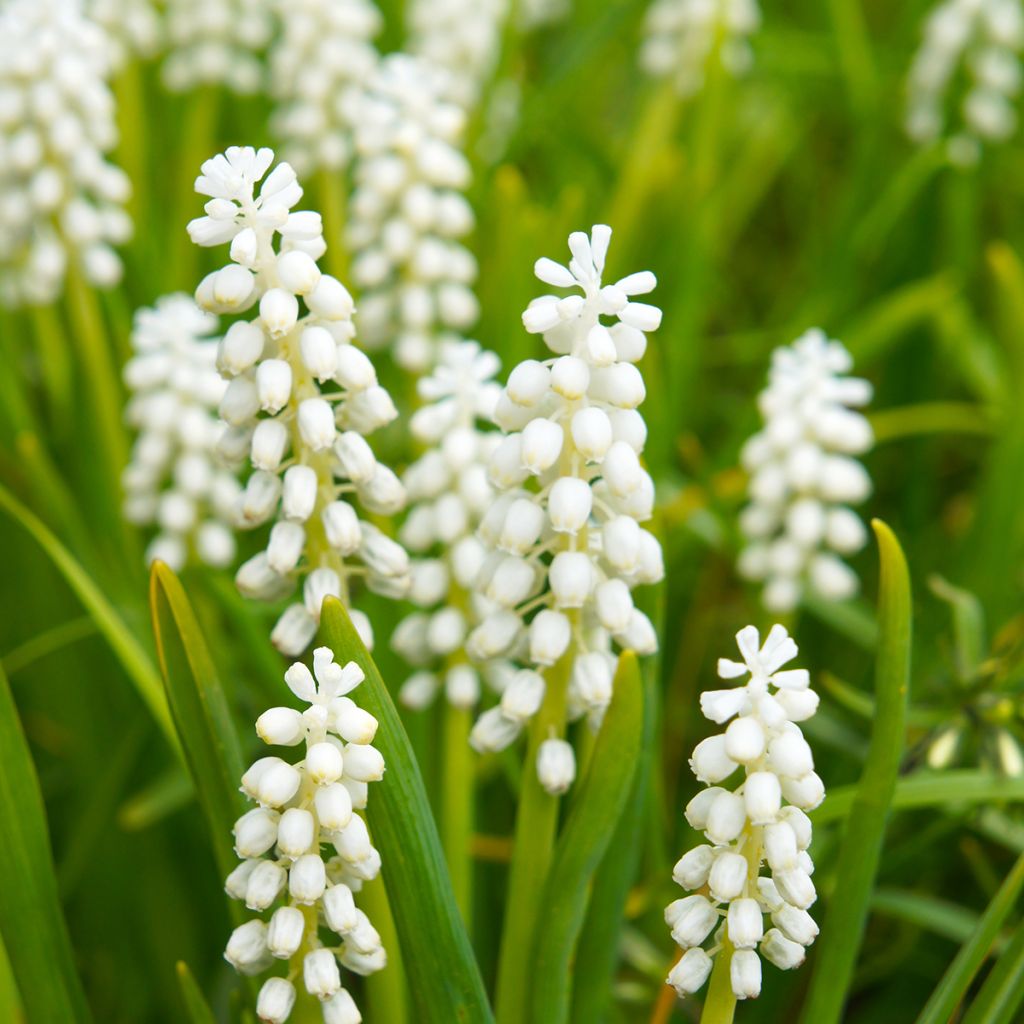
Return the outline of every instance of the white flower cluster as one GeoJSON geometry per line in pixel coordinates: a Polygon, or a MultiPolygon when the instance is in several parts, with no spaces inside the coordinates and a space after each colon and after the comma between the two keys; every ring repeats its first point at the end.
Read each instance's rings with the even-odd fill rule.
{"type": "Polygon", "coordinates": [[[863,379],[844,376],[852,367],[852,357],[841,343],[830,339],[819,329],[809,330],[792,344],[774,351],[768,385],[758,398],[764,426],[743,448],[742,463],[750,474],[750,504],[741,512],[740,527],[748,542],[740,555],[738,569],[745,578],[764,582],[763,602],[770,611],[783,612],[794,609],[806,587],[826,600],[842,600],[855,594],[859,584],[855,573],[839,558],[862,549],[868,536],[860,517],[848,506],[862,502],[871,493],[871,480],[856,457],[871,449],[874,435],[865,417],[848,406],[863,406],[871,399],[871,385],[863,379]]]}
{"type": "Polygon", "coordinates": [[[223,568],[235,558],[235,539],[231,528],[240,488],[234,474],[218,466],[212,455],[222,427],[216,412],[227,386],[216,369],[217,318],[199,309],[189,295],[175,294],[160,298],[154,308],[143,308],[136,312],[131,339],[135,354],[125,366],[124,380],[132,395],[126,410],[126,420],[138,433],[130,461],[123,474],[125,518],[139,526],[157,524],[159,531],[147,549],[147,562],[158,558],[179,571],[192,555],[209,565],[223,568]]]}
{"type": "Polygon", "coordinates": [[[101,26],[107,34],[111,49],[111,64],[114,69],[119,70],[133,57],[151,57],[157,50],[162,38],[162,26],[160,17],[152,0],[87,0],[86,8],[89,18],[101,26]]]}
{"type": "Polygon", "coordinates": [[[645,35],[640,54],[641,65],[650,74],[657,77],[671,77],[679,94],[685,97],[695,95],[703,88],[709,61],[716,58],[728,73],[739,76],[749,69],[753,58],[748,38],[759,28],[761,18],[757,0],[654,0],[647,12],[644,29],[645,35]]]}
{"type": "Polygon", "coordinates": [[[478,304],[472,289],[477,269],[475,259],[459,240],[475,226],[471,207],[461,192],[470,182],[470,167],[458,146],[466,118],[462,108],[446,100],[445,73],[416,58],[396,53],[383,60],[371,79],[356,116],[356,187],[351,198],[349,241],[355,253],[352,270],[354,283],[363,290],[358,319],[360,334],[367,346],[390,346],[400,366],[419,374],[434,364],[439,341],[465,331],[478,318],[478,304]]]}
{"type": "MultiPolygon", "coordinates": [[[[652,516],[655,487],[640,461],[648,431],[638,408],[645,396],[644,381],[634,363],[645,353],[646,333],[660,326],[661,310],[631,298],[651,291],[657,282],[650,272],[635,273],[604,287],[601,281],[611,229],[599,224],[590,233],[574,232],[568,240],[572,257],[567,267],[545,258],[537,261],[534,272],[541,281],[558,288],[580,289],[582,294],[536,298],[522,316],[527,331],[541,334],[554,358],[524,361],[512,371],[495,410],[495,421],[507,433],[490,458],[490,480],[499,493],[481,522],[479,534],[489,549],[476,585],[495,608],[469,635],[466,652],[478,662],[507,656],[531,664],[506,682],[499,705],[483,713],[474,728],[471,742],[482,751],[508,746],[539,708],[548,683],[567,687],[565,698],[570,719],[586,716],[596,728],[610,700],[616,661],[611,642],[645,655],[655,650],[658,642],[650,619],[634,606],[631,589],[663,578],[662,549],[653,535],[638,525],[652,516]],[[561,662],[569,667],[568,683],[541,674],[561,662]]],[[[548,791],[564,791],[573,778],[572,749],[563,740],[550,739],[541,748],[537,767],[548,791]]]]}
{"type": "MultiPolygon", "coordinates": [[[[352,297],[337,279],[321,272],[316,263],[326,250],[319,213],[292,210],[303,194],[291,165],[280,163],[267,175],[275,156],[271,150],[234,147],[204,163],[195,190],[210,197],[205,215],[188,224],[193,241],[206,247],[230,242],[231,263],[204,278],[195,294],[200,306],[216,313],[238,313],[256,306],[256,318],[236,321],[222,337],[217,367],[231,379],[219,409],[230,429],[221,436],[220,451],[227,459],[249,456],[254,470],[240,499],[239,518],[249,528],[274,520],[267,549],[240,566],[235,582],[246,596],[272,601],[292,591],[298,576],[304,576],[303,600],[288,607],[272,632],[272,642],[286,655],[299,656],[314,637],[324,596],[333,594],[348,603],[350,576],[361,575],[372,590],[392,596],[403,596],[409,586],[409,559],[403,548],[374,525],[361,520],[347,498],[354,495],[366,511],[383,517],[398,512],[405,504],[405,490],[394,472],[378,463],[364,436],[392,421],[398,412],[366,355],[354,346],[352,297]],[[358,557],[361,567],[345,562],[358,557]]],[[[368,618],[353,609],[352,618],[368,647],[373,642],[368,618]]]]}
{"type": "Polygon", "coordinates": [[[409,7],[408,20],[411,51],[435,65],[449,71],[450,99],[467,108],[475,104],[482,88],[495,68],[499,54],[504,23],[508,13],[508,0],[413,0],[409,7]]]}
{"type": "Polygon", "coordinates": [[[410,427],[413,438],[430,448],[406,470],[404,481],[412,507],[399,536],[406,549],[421,557],[412,563],[410,599],[421,608],[398,624],[391,642],[408,663],[419,668],[404,684],[399,695],[403,703],[416,709],[428,706],[442,686],[439,663],[443,663],[443,685],[447,700],[456,707],[472,707],[480,697],[479,673],[467,662],[462,651],[467,633],[487,603],[473,589],[486,551],[474,532],[494,497],[487,473],[487,464],[501,435],[479,429],[478,421],[490,422],[501,388],[491,379],[501,366],[497,356],[471,341],[442,344],[437,368],[417,384],[420,396],[428,402],[412,416],[410,427]]]}
{"type": "Polygon", "coordinates": [[[224,956],[241,974],[258,975],[280,960],[287,964],[287,976],[273,976],[263,983],[257,1001],[257,1016],[268,1024],[283,1024],[291,1014],[297,994],[294,982],[300,973],[305,990],[321,1001],[325,1024],[357,1024],[363,1018],[349,992],[342,985],[340,967],[364,976],[385,968],[387,958],[377,930],[355,903],[354,893],[379,874],[381,859],[357,810],[366,807],[368,783],[382,779],[385,767],[381,753],[372,744],[378,721],[347,696],[365,678],[357,664],[338,665],[327,647],[315,649],[313,674],[302,662],[291,665],[284,678],[294,695],[310,706],[302,712],[289,707],[274,707],[260,715],[255,728],[262,741],[273,746],[305,746],[304,755],[295,765],[275,755],[259,758],[242,777],[242,792],[259,804],[234,823],[235,851],[243,861],[225,881],[228,894],[269,919],[255,918],[233,930],[224,956]],[[322,938],[325,929],[338,937],[337,945],[325,945],[322,938]]]}
{"type": "Polygon", "coordinates": [[[380,58],[372,42],[382,26],[381,14],[371,0],[275,0],[279,9],[280,33],[270,52],[270,90],[278,104],[272,119],[272,128],[283,143],[284,155],[302,175],[321,169],[336,171],[347,164],[353,151],[351,116],[359,94],[380,58]]]}
{"type": "Polygon", "coordinates": [[[205,85],[223,85],[240,94],[256,93],[264,83],[263,53],[274,29],[270,0],[173,0],[168,4],[165,16],[165,27],[168,52],[163,65],[163,76],[168,89],[181,92],[205,85]]]}
{"type": "Polygon", "coordinates": [[[702,693],[702,714],[719,725],[729,723],[724,733],[707,738],[696,746],[689,764],[698,780],[708,785],[686,806],[685,819],[709,841],[687,852],[676,865],[672,877],[683,888],[695,894],[671,902],[664,913],[674,941],[685,951],[666,979],[682,997],[701,988],[713,968],[712,958],[728,944],[731,987],[737,999],[757,998],[761,987],[761,956],[785,971],[800,966],[819,929],[807,911],[815,901],[814,866],[808,851],[813,832],[807,813],[824,799],[824,785],[814,770],[812,753],[797,723],[814,715],[819,699],[809,687],[809,672],[799,669],[779,670],[799,653],[783,626],[774,625],[761,648],[757,629],[749,625],[736,635],[743,663],[720,658],[717,671],[722,680],[750,676],[744,686],[702,693]],[[721,785],[742,765],[744,778],[734,791],[721,785]],[[763,914],[769,914],[773,927],[764,932],[763,914]],[[763,861],[769,865],[770,877],[760,876],[763,861]],[[711,949],[701,946],[713,934],[711,949]]]}
{"type": "Polygon", "coordinates": [[[110,44],[103,30],[84,16],[77,0],[10,0],[0,11],[0,301],[9,305],[50,302],[58,296],[69,259],[77,261],[90,282],[106,288],[119,282],[123,266],[112,246],[127,241],[133,225],[123,207],[131,191],[126,174],[104,158],[117,140],[113,100],[108,85],[110,44]]]}
{"type": "Polygon", "coordinates": [[[926,144],[942,137],[948,118],[962,123],[949,140],[948,154],[954,163],[969,164],[977,160],[980,141],[1005,141],[1016,129],[1017,117],[1014,104],[1022,83],[1021,52],[1024,48],[1024,8],[1019,0],[943,0],[930,14],[924,27],[924,39],[914,58],[908,78],[907,134],[914,140],[926,144]],[[966,75],[966,92],[955,83],[962,70],[966,75]],[[948,109],[950,102],[959,103],[959,110],[953,115],[948,109]]]}

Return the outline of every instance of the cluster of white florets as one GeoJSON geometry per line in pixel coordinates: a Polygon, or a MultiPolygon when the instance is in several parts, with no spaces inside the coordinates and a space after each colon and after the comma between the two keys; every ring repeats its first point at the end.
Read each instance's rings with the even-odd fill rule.
{"type": "Polygon", "coordinates": [[[403,704],[416,708],[426,707],[443,687],[448,702],[457,707],[472,707],[480,696],[479,672],[466,661],[463,649],[468,631],[490,605],[473,589],[486,552],[475,531],[494,497],[486,466],[501,435],[480,429],[481,421],[489,424],[501,389],[492,379],[500,365],[497,356],[471,341],[445,343],[440,350],[438,367],[418,383],[419,394],[427,403],[411,417],[410,433],[429,450],[408,468],[403,479],[412,507],[399,535],[404,546],[415,555],[409,599],[421,609],[401,621],[393,634],[392,644],[408,663],[419,669],[404,684],[399,694],[403,704]]]}
{"type": "MultiPolygon", "coordinates": [[[[303,195],[291,166],[281,162],[267,175],[274,158],[272,150],[234,147],[204,163],[195,190],[210,197],[205,216],[189,223],[189,234],[198,245],[211,246],[230,242],[231,263],[204,278],[195,295],[201,307],[217,313],[240,313],[256,305],[257,317],[232,323],[220,344],[216,365],[230,380],[219,409],[229,428],[220,438],[220,452],[229,459],[249,455],[253,468],[239,503],[239,522],[251,528],[274,520],[267,549],[243,564],[235,577],[240,590],[249,597],[274,600],[292,591],[298,578],[304,577],[303,600],[288,607],[272,632],[273,643],[286,655],[300,655],[314,637],[324,596],[332,595],[348,601],[350,576],[361,576],[370,588],[390,596],[403,596],[410,584],[407,553],[376,526],[360,519],[347,498],[354,496],[367,512],[387,517],[405,506],[405,490],[394,472],[378,462],[364,436],[392,421],[398,413],[367,356],[354,346],[353,302],[345,286],[316,266],[325,249],[320,215],[292,209],[303,195]]],[[[353,621],[367,645],[373,642],[367,617],[352,610],[353,621]]]]}
{"type": "MultiPolygon", "coordinates": [[[[530,664],[506,683],[500,705],[485,712],[474,727],[472,741],[480,751],[507,747],[539,708],[547,685],[543,672],[566,658],[571,659],[567,696],[569,718],[587,717],[596,729],[610,700],[617,659],[611,642],[645,655],[656,649],[657,639],[649,618],[633,605],[632,588],[663,578],[661,545],[640,523],[652,517],[654,483],[639,461],[646,439],[646,426],[638,408],[645,396],[644,381],[634,364],[645,353],[646,333],[659,327],[661,312],[655,307],[632,299],[655,288],[654,274],[642,271],[603,287],[601,281],[611,230],[600,224],[589,235],[576,231],[568,238],[572,258],[567,267],[545,258],[536,263],[537,278],[555,287],[579,289],[583,294],[541,296],[522,315],[527,331],[541,334],[554,357],[544,361],[528,360],[513,369],[495,410],[496,423],[507,433],[492,455],[488,472],[498,494],[482,521],[478,533],[490,550],[477,578],[477,589],[497,607],[473,630],[466,643],[469,656],[478,661],[510,657],[530,664]]],[[[538,766],[542,783],[551,791],[562,791],[572,780],[571,746],[554,737],[542,747],[538,766]]]]}
{"type": "Polygon", "coordinates": [[[0,13],[0,301],[10,305],[50,302],[59,294],[69,259],[79,263],[89,282],[106,288],[119,282],[123,265],[112,247],[129,239],[132,225],[123,207],[131,191],[127,175],[104,158],[116,141],[113,100],[107,84],[111,47],[103,29],[84,17],[78,0],[11,0],[0,13]]]}
{"type": "Polygon", "coordinates": [[[274,27],[270,0],[175,0],[167,6],[165,17],[166,39],[168,50],[163,67],[163,77],[169,89],[185,91],[204,85],[223,85],[238,93],[247,94],[257,92],[264,83],[263,53],[272,35],[274,27]]]}
{"type": "Polygon", "coordinates": [[[641,64],[649,74],[659,77],[670,77],[681,96],[691,96],[703,89],[709,60],[717,59],[728,73],[738,75],[746,72],[753,61],[749,38],[760,26],[760,11],[756,0],[653,0],[645,20],[645,35],[640,54],[641,64]]]}
{"type": "Polygon", "coordinates": [[[741,512],[740,527],[748,542],[739,557],[739,570],[745,578],[764,582],[763,604],[774,612],[794,609],[806,588],[826,600],[844,600],[858,590],[858,577],[840,558],[862,549],[868,536],[860,517],[848,506],[862,502],[870,494],[872,482],[856,457],[869,450],[874,440],[869,422],[851,407],[866,405],[872,394],[869,382],[844,375],[852,368],[852,357],[841,343],[830,339],[820,330],[813,328],[789,346],[774,351],[768,386],[758,399],[765,427],[747,442],[741,458],[750,475],[750,504],[741,512]]]}
{"type": "Polygon", "coordinates": [[[473,106],[495,66],[500,51],[501,37],[509,7],[508,0],[415,0],[410,4],[407,16],[411,51],[448,72],[449,98],[465,107],[473,106]]]}
{"type": "Polygon", "coordinates": [[[824,785],[814,769],[812,752],[797,723],[813,716],[819,699],[809,687],[809,672],[799,669],[780,670],[799,653],[784,627],[775,625],[760,648],[759,632],[751,625],[736,635],[743,662],[719,659],[718,675],[727,680],[750,675],[744,686],[702,693],[701,706],[704,716],[720,725],[728,723],[724,733],[704,739],[695,749],[690,764],[697,779],[708,786],[686,805],[686,820],[709,841],[687,852],[674,867],[673,880],[695,894],[673,901],[664,916],[683,954],[666,979],[681,996],[697,991],[711,974],[713,958],[728,942],[731,986],[737,999],[755,998],[761,990],[761,956],[785,971],[800,966],[819,929],[807,911],[816,898],[809,847],[813,833],[807,813],[824,799],[824,785]],[[742,766],[744,778],[734,791],[721,786],[742,766]],[[773,927],[765,932],[763,914],[769,914],[773,927]],[[769,865],[770,877],[760,876],[763,861],[769,865]],[[709,935],[714,945],[702,948],[709,935]]]}
{"type": "Polygon", "coordinates": [[[372,744],[378,721],[347,696],[365,678],[357,664],[338,665],[330,648],[314,650],[314,673],[301,663],[291,665],[284,677],[294,695],[310,706],[302,712],[289,707],[270,708],[256,722],[257,735],[270,746],[304,746],[304,756],[295,764],[275,755],[259,758],[242,777],[242,791],[258,805],[234,823],[235,851],[243,861],[227,878],[226,891],[254,911],[268,916],[253,919],[233,930],[224,956],[241,974],[259,974],[281,961],[287,968],[285,976],[272,976],[261,986],[256,1013],[266,1024],[283,1024],[292,1013],[299,974],[307,992],[321,1001],[325,1024],[357,1024],[362,1018],[349,992],[342,986],[341,967],[363,976],[385,968],[387,958],[378,933],[353,898],[365,882],[377,878],[382,860],[358,811],[366,807],[368,783],[382,779],[385,759],[372,744]],[[326,931],[337,937],[333,944],[322,941],[326,931]]]}
{"type": "Polygon", "coordinates": [[[270,52],[270,90],[278,104],[271,126],[283,144],[284,155],[302,175],[321,169],[336,171],[346,166],[352,154],[353,113],[358,104],[358,96],[380,58],[372,42],[383,25],[379,9],[369,0],[275,0],[280,11],[280,34],[270,52]]]}
{"type": "Polygon", "coordinates": [[[120,70],[131,58],[152,56],[160,44],[162,32],[161,19],[152,0],[86,0],[86,10],[89,18],[99,24],[106,32],[110,46],[112,67],[120,70]]]}
{"type": "Polygon", "coordinates": [[[352,269],[353,281],[362,291],[358,320],[360,336],[368,346],[390,345],[399,364],[417,374],[434,365],[438,343],[467,330],[478,317],[478,304],[472,289],[477,270],[474,258],[459,240],[475,225],[472,211],[461,191],[470,183],[469,163],[458,148],[466,116],[461,108],[445,98],[445,73],[416,58],[394,53],[381,62],[359,104],[356,118],[356,186],[351,198],[349,240],[355,254],[352,269]]]}
{"type": "Polygon", "coordinates": [[[219,465],[212,455],[222,427],[216,412],[227,385],[216,369],[217,317],[200,310],[189,296],[179,294],[162,297],[153,308],[140,309],[136,314],[131,339],[135,354],[125,366],[124,379],[132,395],[125,412],[128,423],[139,433],[123,476],[125,518],[140,526],[156,525],[159,531],[147,549],[147,562],[159,558],[177,571],[192,557],[216,567],[226,567],[234,558],[235,542],[232,527],[240,487],[233,473],[219,465]]]}
{"type": "Polygon", "coordinates": [[[1004,141],[1017,129],[1015,102],[1022,84],[1021,53],[1024,48],[1024,10],[1019,0],[944,0],[930,14],[925,24],[924,38],[912,64],[908,79],[907,133],[917,142],[928,143],[943,137],[952,122],[948,151],[953,163],[972,164],[978,157],[979,143],[1004,141]],[[962,89],[955,80],[962,73],[967,84],[962,89]]]}

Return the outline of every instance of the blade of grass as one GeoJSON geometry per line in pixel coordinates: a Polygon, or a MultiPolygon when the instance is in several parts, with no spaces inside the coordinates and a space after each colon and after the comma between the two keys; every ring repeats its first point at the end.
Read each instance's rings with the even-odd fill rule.
{"type": "Polygon", "coordinates": [[[0,818],[4,823],[4,838],[0,845],[0,935],[29,1021],[87,1022],[91,1017],[74,964],[72,949],[60,905],[43,800],[31,755],[6,677],[0,671],[0,818]]]}
{"type": "Polygon", "coordinates": [[[1,939],[0,941],[0,1019],[16,1024],[25,1024],[26,1019],[23,1010],[8,955],[1,939]]]}
{"type": "Polygon", "coordinates": [[[238,865],[230,839],[232,823],[244,812],[243,801],[237,787],[244,768],[238,739],[221,685],[198,623],[179,580],[165,564],[156,561],[151,572],[150,598],[154,635],[168,700],[192,779],[210,831],[211,841],[221,875],[225,876],[238,865]]]}
{"type": "Polygon", "coordinates": [[[588,982],[588,977],[572,969],[573,954],[583,923],[592,879],[612,838],[613,832],[632,788],[643,729],[643,691],[635,655],[628,650],[620,656],[611,703],[598,734],[589,765],[560,836],[541,902],[550,909],[535,938],[535,966],[531,984],[534,1021],[555,1024],[568,1020],[574,976],[588,982]]]}
{"type": "Polygon", "coordinates": [[[1018,901],[1024,882],[1024,853],[1017,860],[999,890],[989,904],[969,939],[963,944],[937,986],[917,1019],[917,1024],[945,1024],[951,1019],[984,961],[989,954],[1003,923],[1018,901]]]}
{"type": "Polygon", "coordinates": [[[1019,1021],[1018,1011],[1024,999],[1024,923],[1020,923],[1007,949],[997,961],[963,1019],[963,1024],[1014,1024],[1019,1021]]]}
{"type": "Polygon", "coordinates": [[[179,961],[176,966],[176,971],[181,992],[182,1000],[186,1008],[190,1024],[216,1024],[216,1018],[205,999],[188,966],[185,962],[179,961]]]}
{"type": "Polygon", "coordinates": [[[834,892],[839,895],[829,903],[802,1020],[808,1024],[832,1024],[839,1021],[852,977],[867,917],[904,744],[909,688],[912,610],[909,573],[900,544],[888,526],[876,519],[872,524],[879,546],[881,566],[879,589],[879,641],[876,668],[876,714],[868,755],[841,844],[834,892]]]}
{"type": "Polygon", "coordinates": [[[409,987],[417,1012],[416,1022],[485,1024],[493,1019],[472,950],[455,901],[440,842],[420,773],[397,711],[374,663],[357,634],[342,603],[330,597],[324,603],[321,619],[321,637],[341,664],[352,660],[361,667],[366,677],[358,692],[359,703],[379,720],[380,726],[375,743],[388,765],[384,780],[376,784],[367,808],[368,822],[382,857],[382,871],[401,944],[409,987]]]}

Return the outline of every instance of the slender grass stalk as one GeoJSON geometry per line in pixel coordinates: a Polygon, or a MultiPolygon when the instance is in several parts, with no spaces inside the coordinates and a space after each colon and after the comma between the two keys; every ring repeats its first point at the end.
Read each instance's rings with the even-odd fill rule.
{"type": "Polygon", "coordinates": [[[560,799],[548,794],[541,785],[536,770],[537,753],[542,742],[563,728],[568,680],[574,657],[574,644],[547,674],[547,686],[542,706],[531,722],[516,822],[515,838],[506,899],[506,913],[502,935],[496,1002],[496,1018],[499,1024],[524,1024],[528,1019],[534,934],[541,911],[541,898],[553,855],[560,799]]]}
{"type": "Polygon", "coordinates": [[[472,927],[472,863],[470,850],[473,828],[473,798],[475,777],[472,754],[468,739],[472,723],[471,709],[456,707],[445,701],[443,709],[442,774],[443,802],[441,820],[441,836],[456,902],[467,928],[472,927]]]}
{"type": "Polygon", "coordinates": [[[406,974],[402,964],[401,948],[384,881],[379,877],[365,885],[359,894],[360,907],[374,923],[388,956],[388,969],[366,977],[366,989],[371,1020],[404,1024],[409,1020],[407,995],[404,980],[406,974]]]}
{"type": "Polygon", "coordinates": [[[732,1024],[737,1000],[732,989],[730,974],[733,947],[728,938],[724,936],[722,947],[715,958],[715,963],[709,984],[708,994],[703,1007],[700,1020],[702,1024],[732,1024]]]}
{"type": "Polygon", "coordinates": [[[1020,1020],[1018,1013],[1024,997],[1024,923],[1017,926],[1009,946],[990,972],[980,992],[963,1018],[963,1024],[1014,1024],[1020,1020]]]}

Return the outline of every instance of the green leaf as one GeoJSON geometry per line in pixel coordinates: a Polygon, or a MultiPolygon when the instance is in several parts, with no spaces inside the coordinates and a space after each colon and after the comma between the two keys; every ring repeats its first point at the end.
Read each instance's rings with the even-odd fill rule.
{"type": "Polygon", "coordinates": [[[591,882],[610,841],[631,790],[639,753],[643,722],[643,691],[635,655],[628,650],[620,656],[611,702],[595,743],[590,763],[558,841],[542,899],[548,911],[539,923],[535,943],[535,966],[532,978],[533,1021],[556,1024],[568,1020],[573,974],[571,966],[574,950],[584,919],[591,882]]]}
{"type": "Polygon", "coordinates": [[[872,523],[880,548],[879,641],[876,664],[876,711],[868,754],[841,844],[833,898],[829,904],[802,1019],[809,1024],[832,1024],[839,1021],[852,977],[868,913],[904,744],[909,687],[912,611],[909,573],[902,550],[892,531],[878,519],[872,523]]]}
{"type": "Polygon", "coordinates": [[[993,967],[982,988],[963,1018],[963,1024],[1014,1024],[1019,1021],[1018,1011],[1024,999],[1024,922],[1017,927],[1009,946],[993,967]]]}
{"type": "Polygon", "coordinates": [[[74,964],[72,950],[60,904],[41,790],[6,676],[0,671],[0,817],[5,827],[0,849],[0,931],[28,1020],[43,1022],[86,1022],[91,1018],[74,964]]]}
{"type": "Polygon", "coordinates": [[[938,575],[933,575],[928,582],[930,588],[935,595],[949,604],[952,612],[958,677],[964,682],[971,681],[985,656],[987,649],[985,616],[983,607],[975,595],[964,589],[955,586],[938,575]]]}
{"type": "Polygon", "coordinates": [[[871,903],[871,910],[906,921],[956,942],[963,942],[967,940],[977,925],[979,918],[975,912],[959,904],[923,893],[900,889],[880,888],[874,892],[871,903]]]}
{"type": "Polygon", "coordinates": [[[206,819],[220,872],[225,876],[238,864],[230,840],[232,824],[245,809],[237,787],[244,769],[238,740],[223,691],[200,628],[179,580],[165,564],[156,561],[151,569],[150,602],[158,658],[164,678],[168,701],[192,780],[206,819]]]}
{"type": "Polygon", "coordinates": [[[0,1019],[15,1024],[24,1024],[25,1018],[12,969],[5,947],[0,938],[0,1019]]]}
{"type": "Polygon", "coordinates": [[[176,971],[182,996],[182,1000],[186,1008],[190,1024],[216,1024],[216,1019],[185,961],[180,961],[176,965],[176,971]]]}
{"type": "Polygon", "coordinates": [[[493,1019],[473,953],[456,905],[426,791],[405,730],[373,660],[359,638],[342,603],[330,597],[324,603],[321,621],[321,638],[342,665],[351,660],[361,667],[366,677],[358,692],[359,704],[378,719],[379,727],[375,744],[385,758],[387,769],[384,779],[374,785],[367,809],[369,824],[382,858],[382,871],[401,944],[409,987],[419,1022],[486,1024],[493,1019]]]}
{"type": "Polygon", "coordinates": [[[951,1019],[992,947],[1004,921],[1016,904],[1024,883],[1024,853],[1016,862],[1000,888],[989,904],[969,939],[962,946],[932,994],[917,1020],[917,1024],[946,1024],[951,1019]]]}
{"type": "Polygon", "coordinates": [[[174,749],[179,749],[158,673],[150,657],[112,605],[74,557],[41,521],[4,488],[0,485],[0,506],[33,537],[75,593],[122,665],[127,675],[174,749]]]}

